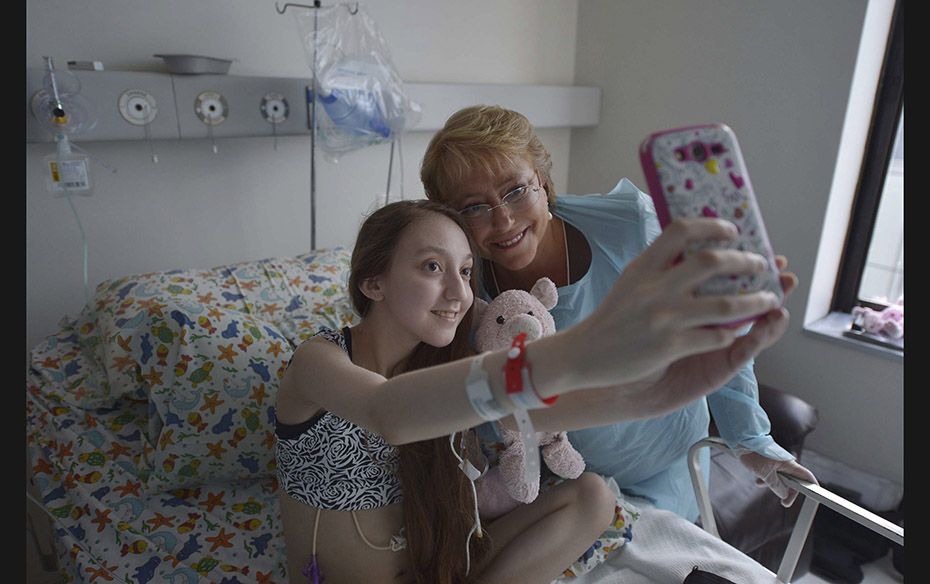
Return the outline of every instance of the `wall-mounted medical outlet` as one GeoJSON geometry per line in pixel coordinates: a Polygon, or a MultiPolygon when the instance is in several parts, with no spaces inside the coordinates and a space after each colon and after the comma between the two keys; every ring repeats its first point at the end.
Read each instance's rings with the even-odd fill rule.
{"type": "Polygon", "coordinates": [[[285,121],[289,114],[289,105],[287,100],[282,94],[272,92],[265,95],[262,99],[260,106],[260,112],[267,122],[277,125],[285,121]]]}
{"type": "MultiPolygon", "coordinates": [[[[226,102],[226,115],[221,124],[210,126],[214,138],[308,135],[310,131],[310,104],[307,93],[308,78],[247,77],[223,75],[180,75],[119,71],[69,71],[80,79],[81,95],[94,105],[98,119],[94,128],[72,137],[73,141],[164,139],[203,139],[207,137],[202,119],[197,115],[195,101],[200,94],[209,91],[217,92],[226,102]],[[127,101],[125,114],[118,105],[123,94],[129,92],[144,101],[127,101]],[[141,121],[156,113],[157,113],[143,131],[130,120],[141,121]],[[143,93],[151,97],[150,102],[143,98],[143,93]]],[[[537,128],[576,127],[596,126],[599,121],[600,89],[595,87],[405,83],[408,97],[422,106],[421,120],[411,131],[435,131],[442,127],[448,117],[459,108],[476,103],[495,103],[524,113],[537,128]]],[[[27,143],[54,141],[52,136],[34,116],[30,106],[34,95],[44,88],[45,69],[27,68],[26,106],[27,110],[27,143]]],[[[217,112],[223,110],[214,102],[217,112]]]]}
{"type": "Polygon", "coordinates": [[[138,126],[143,126],[152,123],[156,118],[158,109],[156,100],[152,95],[145,91],[140,89],[130,89],[123,92],[120,96],[118,105],[120,113],[128,123],[138,126]]]}
{"type": "MultiPolygon", "coordinates": [[[[173,76],[176,98],[179,105],[179,125],[182,138],[205,138],[204,121],[195,113],[194,108],[185,104],[194,104],[201,94],[212,92],[222,96],[226,107],[225,120],[212,126],[212,136],[218,140],[225,137],[307,135],[306,119],[290,108],[290,104],[302,103],[305,80],[290,78],[271,78],[218,75],[173,76]]],[[[220,108],[214,99],[203,103],[220,108]]]]}
{"type": "Polygon", "coordinates": [[[210,126],[217,126],[223,123],[227,118],[229,114],[229,108],[226,100],[222,94],[216,91],[208,90],[197,95],[194,102],[194,111],[199,120],[204,124],[210,126]]]}
{"type": "MultiPolygon", "coordinates": [[[[148,130],[148,139],[180,139],[171,75],[141,72],[72,70],[67,72],[80,80],[80,96],[93,105],[93,114],[96,118],[96,123],[91,129],[69,136],[77,144],[89,141],[106,140],[141,140],[147,137],[142,125],[148,130]],[[150,119],[148,124],[136,125],[142,119],[150,119]],[[120,102],[129,108],[123,113],[120,102]],[[146,103],[156,106],[147,110],[146,103]]],[[[43,88],[43,81],[46,73],[44,69],[27,68],[27,131],[26,142],[54,142],[53,136],[38,122],[29,109],[29,104],[34,94],[43,88]]]]}

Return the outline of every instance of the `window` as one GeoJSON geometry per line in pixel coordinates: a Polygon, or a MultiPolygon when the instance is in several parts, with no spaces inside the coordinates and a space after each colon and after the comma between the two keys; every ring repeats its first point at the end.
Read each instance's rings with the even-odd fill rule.
{"type": "MultiPolygon", "coordinates": [[[[877,310],[883,309],[903,296],[904,263],[903,226],[904,204],[903,21],[900,1],[895,5],[890,34],[860,175],[838,280],[831,310],[848,313],[857,305],[877,310]]],[[[903,350],[903,340],[867,334],[854,326],[847,336],[903,350]]]]}
{"type": "Polygon", "coordinates": [[[879,207],[858,293],[858,301],[876,304],[887,304],[895,301],[903,295],[904,269],[903,265],[904,249],[903,229],[904,207],[904,117],[903,110],[896,133],[892,155],[887,169],[879,207]]]}

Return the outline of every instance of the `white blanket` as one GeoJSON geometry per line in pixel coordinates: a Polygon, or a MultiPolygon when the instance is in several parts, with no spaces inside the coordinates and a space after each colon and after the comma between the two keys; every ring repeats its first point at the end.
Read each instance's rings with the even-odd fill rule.
{"type": "Polygon", "coordinates": [[[771,584],[777,582],[776,577],[768,570],[738,550],[677,515],[671,512],[656,509],[636,502],[641,514],[633,529],[633,539],[605,562],[591,571],[576,578],[560,578],[556,584],[681,584],[695,566],[725,577],[738,584],[771,584]]]}

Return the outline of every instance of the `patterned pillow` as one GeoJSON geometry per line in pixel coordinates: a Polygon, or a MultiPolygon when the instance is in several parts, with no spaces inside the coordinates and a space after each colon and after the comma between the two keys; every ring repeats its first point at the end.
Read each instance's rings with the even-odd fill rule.
{"type": "Polygon", "coordinates": [[[274,472],[273,406],[278,385],[293,349],[288,340],[270,324],[243,313],[219,308],[201,307],[196,311],[168,303],[162,317],[152,318],[147,329],[135,332],[141,349],[145,339],[151,339],[141,354],[131,347],[141,366],[150,404],[149,431],[151,450],[146,452],[151,468],[148,484],[149,493],[195,485],[214,480],[231,480],[272,476],[274,472]]]}
{"type": "Polygon", "coordinates": [[[313,335],[323,326],[337,330],[354,323],[357,319],[346,290],[350,263],[350,253],[344,247],[324,250],[318,250],[292,258],[280,258],[237,264],[225,268],[224,272],[241,296],[245,311],[274,324],[295,346],[313,335]]]}
{"type": "Polygon", "coordinates": [[[276,258],[232,264],[208,270],[173,270],[129,276],[101,283],[92,300],[76,319],[63,319],[61,330],[33,348],[29,373],[54,388],[61,402],[88,410],[113,407],[123,398],[149,403],[147,419],[138,419],[146,446],[139,472],[149,474],[148,487],[153,492],[216,480],[274,476],[272,409],[279,381],[293,348],[323,326],[338,329],[357,320],[345,290],[351,254],[343,248],[317,250],[292,258],[276,258]]]}
{"type": "MultiPolygon", "coordinates": [[[[99,285],[92,300],[76,319],[64,319],[60,331],[35,347],[31,363],[38,373],[48,375],[56,382],[94,367],[104,367],[108,373],[101,383],[87,384],[69,398],[81,407],[104,407],[123,396],[146,399],[142,365],[127,352],[131,336],[138,328],[152,325],[152,319],[162,318],[167,302],[195,314],[205,307],[241,312],[272,324],[295,346],[310,337],[322,326],[338,329],[357,320],[345,290],[350,258],[349,250],[337,247],[312,252],[292,258],[277,258],[233,264],[208,270],[174,270],[133,275],[104,282],[99,285]],[[68,365],[47,358],[57,353],[61,342],[73,343],[68,365]],[[70,366],[66,372],[57,367],[70,366]]],[[[148,349],[140,346],[140,358],[148,349]]],[[[70,385],[76,385],[79,379],[72,379],[70,385]]],[[[150,336],[149,344],[156,340],[150,336]]]]}
{"type": "Polygon", "coordinates": [[[229,293],[229,287],[218,270],[173,270],[124,277],[100,284],[91,303],[84,310],[79,320],[88,321],[87,327],[97,338],[85,338],[85,345],[92,348],[96,360],[106,371],[106,383],[99,387],[99,392],[87,395],[86,399],[105,404],[127,395],[142,399],[148,398],[146,376],[153,355],[157,361],[164,361],[174,342],[174,331],[163,326],[172,308],[197,315],[205,309],[239,310],[242,304],[229,293]]]}

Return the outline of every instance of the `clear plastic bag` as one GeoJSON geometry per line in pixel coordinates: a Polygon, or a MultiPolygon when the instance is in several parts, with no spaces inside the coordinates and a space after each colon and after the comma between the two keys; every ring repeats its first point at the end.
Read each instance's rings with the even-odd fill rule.
{"type": "Polygon", "coordinates": [[[413,127],[420,119],[420,106],[407,98],[401,79],[393,65],[388,48],[376,24],[360,5],[340,4],[294,13],[311,70],[316,60],[316,85],[313,89],[313,97],[317,98],[317,135],[321,149],[333,160],[348,152],[374,144],[392,141],[407,128],[413,127]]]}

